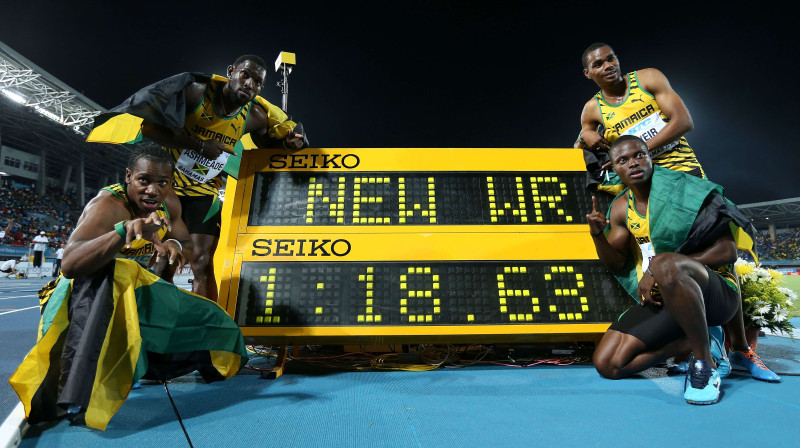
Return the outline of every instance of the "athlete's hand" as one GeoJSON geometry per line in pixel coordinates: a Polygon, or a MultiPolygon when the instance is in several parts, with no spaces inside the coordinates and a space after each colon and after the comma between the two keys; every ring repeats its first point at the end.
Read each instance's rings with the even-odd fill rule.
{"type": "Polygon", "coordinates": [[[591,213],[586,215],[587,221],[589,225],[589,231],[592,236],[600,236],[605,230],[610,221],[606,217],[606,215],[598,211],[598,207],[597,198],[594,196],[592,196],[592,203],[593,207],[591,213]]]}
{"type": "Polygon", "coordinates": [[[643,307],[648,302],[660,307],[662,304],[658,299],[653,296],[653,289],[656,282],[654,277],[645,271],[638,284],[637,294],[640,299],[640,302],[643,307]]]}
{"type": "Polygon", "coordinates": [[[179,268],[186,264],[186,259],[179,244],[172,240],[169,240],[161,243],[162,251],[157,251],[155,263],[158,263],[161,259],[165,257],[168,259],[169,265],[177,265],[179,268]]]}
{"type": "Polygon", "coordinates": [[[598,151],[602,150],[607,151],[610,147],[610,143],[605,137],[601,135],[597,132],[592,130],[585,130],[581,136],[585,142],[586,148],[590,149],[594,151],[598,151]]]}
{"type": "Polygon", "coordinates": [[[163,253],[163,247],[158,232],[165,227],[169,230],[172,228],[170,220],[165,216],[159,216],[155,211],[147,217],[130,220],[125,223],[126,235],[126,247],[129,248],[133,240],[139,240],[144,239],[154,244],[159,253],[163,253]]]}
{"type": "Polygon", "coordinates": [[[203,140],[203,150],[201,151],[201,155],[206,158],[210,160],[215,160],[224,152],[233,155],[237,155],[234,151],[229,149],[223,144],[217,140],[203,140]]]}
{"type": "Polygon", "coordinates": [[[290,134],[285,137],[285,141],[284,146],[288,149],[301,149],[304,144],[304,140],[302,134],[293,133],[295,134],[290,134]]]}

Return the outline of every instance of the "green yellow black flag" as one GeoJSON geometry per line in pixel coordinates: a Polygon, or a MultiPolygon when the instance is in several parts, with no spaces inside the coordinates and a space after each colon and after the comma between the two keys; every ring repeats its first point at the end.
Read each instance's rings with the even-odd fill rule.
{"type": "Polygon", "coordinates": [[[9,380],[24,406],[27,419],[31,424],[61,418],[69,406],[80,406],[81,410],[73,421],[103,430],[127,397],[133,384],[141,378],[166,380],[198,370],[207,382],[231,378],[247,362],[247,355],[242,334],[235,322],[214,302],[183,290],[159,278],[130,260],[118,259],[104,267],[93,276],[70,280],[61,277],[41,290],[42,316],[38,332],[38,341],[9,380]]]}

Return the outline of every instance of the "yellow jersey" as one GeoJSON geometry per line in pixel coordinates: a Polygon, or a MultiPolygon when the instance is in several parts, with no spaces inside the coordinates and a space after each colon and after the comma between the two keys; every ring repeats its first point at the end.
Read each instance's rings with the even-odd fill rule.
{"type": "MultiPolygon", "coordinates": [[[[213,139],[222,142],[226,148],[232,150],[244,133],[247,118],[253,105],[252,101],[241,107],[237,113],[229,117],[218,115],[215,106],[227,79],[215,76],[207,83],[202,102],[193,112],[187,114],[182,132],[186,135],[203,140],[213,139]]],[[[221,173],[227,161],[229,154],[224,152],[215,160],[207,159],[194,150],[171,148],[165,148],[171,154],[175,164],[173,187],[178,196],[216,196],[222,184],[221,173]]]]}
{"type": "MultiPolygon", "coordinates": [[[[611,105],[605,99],[601,90],[595,96],[602,118],[602,123],[605,128],[615,131],[619,135],[636,135],[647,141],[656,135],[664,126],[667,118],[660,109],[653,94],[649,93],[640,86],[636,72],[627,73],[628,91],[622,103],[618,105],[611,105]]],[[[682,171],[697,177],[706,178],[705,173],[686,139],[683,135],[680,139],[658,148],[651,150],[651,156],[654,164],[677,171],[682,171]]]]}

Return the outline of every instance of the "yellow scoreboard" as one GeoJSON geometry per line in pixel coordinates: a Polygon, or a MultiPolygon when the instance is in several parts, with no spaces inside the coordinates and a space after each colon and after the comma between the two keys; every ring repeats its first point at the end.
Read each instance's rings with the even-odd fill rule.
{"type": "Polygon", "coordinates": [[[584,217],[591,208],[591,194],[584,189],[585,171],[581,151],[572,149],[535,149],[361,148],[353,149],[258,150],[244,152],[238,181],[229,177],[223,209],[222,233],[215,260],[220,287],[220,304],[236,320],[248,341],[275,345],[343,343],[500,342],[596,340],[632,301],[597,259],[584,217]]]}

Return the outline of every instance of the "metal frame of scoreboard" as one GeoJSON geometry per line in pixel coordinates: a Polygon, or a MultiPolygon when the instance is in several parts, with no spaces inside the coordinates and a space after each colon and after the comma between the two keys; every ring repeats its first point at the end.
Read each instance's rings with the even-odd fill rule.
{"type": "Polygon", "coordinates": [[[228,178],[219,246],[215,258],[216,275],[220,285],[219,304],[238,322],[247,341],[272,345],[368,343],[597,341],[615,317],[630,305],[630,299],[598,261],[584,218],[591,205],[591,194],[584,189],[585,167],[579,149],[425,148],[322,149],[244,151],[238,180],[228,178]]]}

